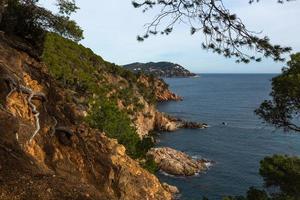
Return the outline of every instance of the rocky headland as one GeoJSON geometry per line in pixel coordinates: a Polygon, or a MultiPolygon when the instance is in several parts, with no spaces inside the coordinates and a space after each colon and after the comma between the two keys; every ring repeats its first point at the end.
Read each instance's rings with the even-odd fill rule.
{"type": "Polygon", "coordinates": [[[143,73],[149,75],[153,75],[157,77],[193,77],[197,75],[193,73],[186,69],[182,66],[181,65],[169,62],[153,62],[143,63],[135,62],[137,63],[133,63],[129,64],[123,66],[135,73],[143,73]]]}

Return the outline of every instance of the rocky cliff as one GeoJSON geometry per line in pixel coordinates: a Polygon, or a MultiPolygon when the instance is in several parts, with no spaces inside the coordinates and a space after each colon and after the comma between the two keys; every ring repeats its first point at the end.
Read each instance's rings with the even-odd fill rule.
{"type": "MultiPolygon", "coordinates": [[[[171,193],[160,183],[156,177],[145,170],[134,160],[127,156],[125,148],[114,139],[108,137],[99,129],[90,128],[94,124],[84,119],[91,114],[97,99],[98,94],[86,89],[95,87],[86,81],[94,77],[87,77],[78,69],[72,72],[74,76],[70,77],[60,77],[60,71],[54,70],[55,59],[43,63],[31,57],[26,53],[11,47],[6,41],[11,40],[2,34],[0,40],[0,161],[0,199],[76,199],[80,200],[89,199],[168,199],[172,198],[171,193]],[[74,79],[76,73],[80,73],[86,82],[74,79]],[[85,103],[87,96],[94,97],[92,102],[85,103]],[[51,70],[49,63],[53,65],[51,70]]],[[[144,124],[143,120],[151,123],[140,132],[146,132],[154,128],[155,121],[155,108],[141,94],[138,101],[146,104],[137,113],[143,113],[143,119],[136,114],[132,114],[132,118],[138,128],[139,124],[144,124]]],[[[110,82],[107,77],[118,81],[119,85],[110,89],[106,95],[112,97],[116,88],[123,84],[124,88],[131,83],[120,76],[109,75],[108,71],[103,71],[103,76],[106,82],[110,82]]],[[[126,98],[116,98],[123,109],[134,108],[131,103],[126,102],[126,98]]],[[[71,61],[69,60],[61,60],[62,69],[67,76],[69,68],[64,64],[71,61]]],[[[88,58],[96,65],[98,60],[94,58],[88,58]]],[[[99,80],[97,83],[99,87],[104,83],[99,80]]],[[[83,53],[79,59],[85,60],[83,53]]],[[[101,71],[100,67],[92,72],[101,71]]],[[[62,56],[67,59],[67,55],[62,56]]]]}
{"type": "Polygon", "coordinates": [[[152,89],[156,99],[158,102],[169,101],[179,101],[183,100],[183,97],[179,96],[171,91],[169,89],[167,84],[161,78],[143,75],[140,75],[139,79],[138,80],[139,83],[144,85],[146,87],[152,89]]]}

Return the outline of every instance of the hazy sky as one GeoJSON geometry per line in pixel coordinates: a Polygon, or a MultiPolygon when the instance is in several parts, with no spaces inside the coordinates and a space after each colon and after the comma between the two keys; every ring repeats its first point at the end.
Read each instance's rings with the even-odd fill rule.
{"type": "MultiPolygon", "coordinates": [[[[154,15],[153,13],[145,14],[140,10],[132,7],[131,0],[76,0],[80,10],[72,16],[83,29],[85,38],[81,43],[95,52],[107,60],[121,65],[133,62],[166,61],[174,62],[182,65],[193,72],[206,73],[267,73],[280,72],[281,68],[286,63],[276,63],[269,59],[260,63],[240,64],[236,64],[233,59],[226,59],[221,56],[206,51],[201,48],[202,37],[201,33],[191,36],[189,27],[183,24],[177,25],[173,33],[168,36],[161,36],[153,37],[141,43],[136,40],[136,35],[144,33],[143,27],[145,23],[150,22],[154,15]]],[[[283,4],[277,4],[275,0],[260,0],[262,2],[249,5],[247,0],[224,0],[227,7],[239,16],[244,22],[250,30],[259,31],[263,31],[263,35],[268,35],[274,43],[292,47],[294,52],[300,51],[300,1],[298,0],[283,4]]],[[[49,8],[54,5],[54,1],[48,0],[41,0],[42,4],[49,8]]]]}

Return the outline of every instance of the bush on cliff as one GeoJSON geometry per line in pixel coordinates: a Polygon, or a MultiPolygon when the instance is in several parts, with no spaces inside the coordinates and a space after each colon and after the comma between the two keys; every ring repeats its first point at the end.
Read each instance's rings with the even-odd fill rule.
{"type": "Polygon", "coordinates": [[[119,143],[125,146],[128,154],[133,157],[137,157],[139,153],[137,147],[140,140],[135,130],[131,125],[131,122],[126,113],[118,109],[116,105],[113,104],[107,100],[103,100],[96,103],[92,106],[91,111],[87,119],[92,128],[96,128],[106,133],[109,137],[117,139],[119,143]]]}
{"type": "Polygon", "coordinates": [[[146,169],[150,172],[154,174],[155,173],[159,170],[159,167],[158,166],[152,158],[146,158],[145,162],[143,164],[142,162],[142,167],[146,169]]]}

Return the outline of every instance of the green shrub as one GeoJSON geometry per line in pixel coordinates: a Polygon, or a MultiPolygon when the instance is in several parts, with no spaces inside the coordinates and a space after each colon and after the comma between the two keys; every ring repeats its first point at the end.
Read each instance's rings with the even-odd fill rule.
{"type": "Polygon", "coordinates": [[[274,155],[271,157],[265,157],[260,163],[260,174],[264,179],[266,186],[272,186],[279,187],[284,193],[292,196],[296,196],[300,197],[300,158],[298,157],[291,157],[284,155],[274,155]]]}
{"type": "Polygon", "coordinates": [[[134,158],[145,158],[148,150],[154,146],[153,136],[146,137],[141,140],[137,134],[135,128],[131,124],[131,122],[127,114],[123,111],[119,110],[115,104],[110,101],[103,100],[100,102],[98,102],[93,105],[88,117],[87,118],[87,122],[92,126],[90,127],[96,128],[106,133],[109,137],[117,139],[119,143],[125,146],[128,154],[129,155],[134,158]]]}
{"type": "Polygon", "coordinates": [[[137,152],[137,147],[140,141],[140,140],[135,130],[131,125],[131,122],[126,113],[118,109],[116,105],[109,101],[104,100],[93,105],[88,117],[87,116],[87,120],[91,126],[91,127],[96,128],[106,133],[109,137],[117,139],[119,143],[125,146],[128,154],[133,157],[137,157],[141,153],[137,152]]]}
{"type": "Polygon", "coordinates": [[[138,153],[137,156],[142,158],[145,157],[146,154],[150,148],[154,147],[154,140],[152,136],[147,136],[145,137],[137,143],[137,148],[136,148],[138,153]]]}
{"type": "Polygon", "coordinates": [[[145,164],[144,162],[142,165],[142,167],[147,170],[151,173],[153,173],[153,174],[157,172],[159,169],[159,168],[156,163],[155,163],[153,159],[149,158],[146,158],[145,164]]]}
{"type": "Polygon", "coordinates": [[[138,87],[139,93],[141,93],[147,102],[151,104],[155,104],[156,102],[155,92],[155,88],[147,87],[143,84],[142,83],[138,83],[137,85],[138,87]]]}

